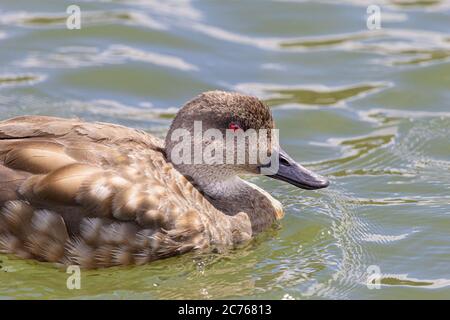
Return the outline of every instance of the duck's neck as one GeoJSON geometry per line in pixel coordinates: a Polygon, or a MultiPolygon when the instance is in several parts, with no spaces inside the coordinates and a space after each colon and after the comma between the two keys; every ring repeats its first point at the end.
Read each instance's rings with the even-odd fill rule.
{"type": "Polygon", "coordinates": [[[267,192],[253,184],[245,181],[240,178],[232,171],[221,168],[220,170],[209,166],[198,165],[174,164],[171,160],[170,154],[171,146],[167,149],[167,139],[165,153],[167,158],[179,172],[192,181],[196,188],[203,192],[212,204],[219,210],[228,215],[234,216],[240,212],[247,214],[251,222],[253,234],[259,233],[273,224],[275,220],[282,218],[284,214],[281,203],[270,196],[267,192]]]}
{"type": "Polygon", "coordinates": [[[233,176],[226,179],[203,184],[199,184],[200,189],[204,192],[212,204],[218,209],[228,215],[235,215],[240,212],[246,213],[251,221],[253,234],[258,233],[271,226],[275,220],[279,219],[283,216],[283,212],[281,204],[262,189],[253,184],[243,180],[237,176],[233,176]]]}

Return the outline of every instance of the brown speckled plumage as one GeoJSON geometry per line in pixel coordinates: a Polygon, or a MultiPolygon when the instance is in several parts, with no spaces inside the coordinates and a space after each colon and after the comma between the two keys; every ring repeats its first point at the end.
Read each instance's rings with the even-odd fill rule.
{"type": "MultiPolygon", "coordinates": [[[[211,250],[224,246],[232,246],[246,241],[282,216],[282,209],[278,202],[263,191],[248,183],[239,183],[239,192],[228,195],[209,193],[203,194],[202,186],[207,186],[206,180],[202,182],[202,167],[190,171],[185,168],[175,168],[166,157],[164,142],[145,132],[112,124],[83,122],[79,120],[37,116],[24,116],[0,122],[0,252],[12,253],[20,257],[67,264],[75,264],[89,268],[106,267],[116,265],[141,264],[193,250],[211,250]],[[187,178],[194,175],[195,187],[187,178]]],[[[274,127],[269,109],[256,98],[231,93],[211,92],[202,95],[191,101],[180,111],[171,128],[189,126],[189,121],[197,117],[217,128],[231,120],[239,122],[243,128],[274,127]]],[[[229,172],[230,167],[214,168],[216,173],[229,172]]]]}

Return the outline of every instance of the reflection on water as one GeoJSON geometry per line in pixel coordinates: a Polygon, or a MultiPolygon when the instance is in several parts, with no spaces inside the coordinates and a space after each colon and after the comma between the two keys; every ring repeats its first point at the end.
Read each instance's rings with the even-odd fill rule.
{"type": "Polygon", "coordinates": [[[153,64],[164,67],[171,68],[175,68],[184,71],[194,71],[199,69],[195,66],[177,57],[144,51],[123,45],[111,45],[103,51],[99,51],[96,47],[67,47],[59,48],[58,52],[42,56],[36,53],[32,54],[23,61],[17,62],[17,65],[26,68],[74,68],[90,66],[100,66],[106,64],[120,64],[129,61],[135,61],[153,64]]]}
{"type": "Polygon", "coordinates": [[[380,282],[382,285],[395,286],[402,286],[423,287],[433,289],[444,288],[450,285],[450,280],[448,279],[424,280],[408,278],[407,275],[385,275],[381,277],[380,282]]]}
{"type": "Polygon", "coordinates": [[[344,35],[339,35],[323,37],[311,37],[307,39],[293,40],[279,43],[282,48],[304,47],[306,48],[327,47],[341,45],[349,42],[354,41],[369,39],[377,35],[381,36],[380,32],[376,33],[364,32],[366,33],[359,33],[344,35]]]}
{"type": "Polygon", "coordinates": [[[30,74],[2,74],[4,75],[0,75],[0,87],[5,86],[25,85],[23,84],[30,85],[35,84],[35,83],[43,80],[44,76],[40,75],[30,74]]]}
{"type": "Polygon", "coordinates": [[[368,91],[377,88],[377,86],[363,85],[337,90],[325,91],[301,89],[296,90],[292,89],[269,90],[270,92],[282,95],[278,98],[270,98],[265,101],[271,106],[289,103],[294,103],[318,105],[331,105],[341,101],[368,91]]]}
{"type": "Polygon", "coordinates": [[[423,64],[435,62],[446,59],[450,56],[450,44],[445,33],[388,29],[381,29],[383,30],[369,31],[329,36],[308,37],[280,42],[280,47],[285,49],[296,50],[324,50],[332,48],[336,50],[353,51],[360,51],[374,53],[381,56],[375,60],[391,65],[402,65],[423,64]]]}
{"type": "Polygon", "coordinates": [[[279,199],[286,208],[286,217],[279,224],[244,247],[221,255],[187,255],[153,263],[145,266],[83,271],[81,291],[66,290],[66,271],[50,264],[19,260],[10,256],[0,255],[0,298],[195,298],[199,299],[232,298],[304,299],[325,298],[450,298],[450,284],[448,280],[450,187],[450,112],[449,105],[450,43],[448,29],[450,1],[379,0],[382,11],[382,30],[368,31],[365,22],[366,7],[374,2],[369,0],[325,1],[258,1],[258,15],[242,1],[227,5],[217,1],[197,1],[91,0],[82,2],[82,30],[65,30],[65,7],[71,3],[63,0],[57,8],[53,1],[43,0],[26,8],[12,0],[4,0],[0,13],[0,62],[0,113],[2,119],[23,114],[43,114],[117,123],[145,130],[163,138],[171,119],[182,104],[200,92],[214,89],[235,90],[260,96],[272,107],[284,146],[298,161],[330,177],[331,188],[315,192],[305,191],[262,177],[249,178],[279,199]],[[381,269],[381,290],[367,289],[368,267],[374,265],[381,269]]]}
{"type": "Polygon", "coordinates": [[[259,96],[265,97],[265,101],[268,105],[273,107],[281,105],[294,104],[320,106],[335,105],[348,100],[362,97],[372,92],[373,93],[387,86],[387,84],[378,83],[368,84],[362,84],[337,88],[328,88],[324,86],[317,86],[311,85],[300,88],[291,88],[281,87],[274,85],[266,85],[251,83],[246,84],[240,84],[235,88],[238,90],[245,91],[259,96]]]}
{"type": "MultiPolygon", "coordinates": [[[[137,11],[116,11],[83,11],[83,26],[87,25],[91,25],[119,23],[121,22],[135,24],[156,29],[164,29],[165,27],[148,16],[137,11]]],[[[56,14],[50,13],[45,13],[33,14],[25,12],[15,12],[2,15],[0,18],[0,24],[9,25],[14,25],[26,27],[37,27],[50,28],[54,27],[65,28],[66,25],[67,15],[61,12],[56,14]]]]}
{"type": "MultiPolygon", "coordinates": [[[[334,141],[329,142],[342,146],[344,156],[340,158],[328,160],[316,164],[325,167],[332,168],[336,169],[339,165],[343,165],[354,160],[359,160],[366,156],[373,151],[378,150],[382,147],[387,145],[392,142],[395,136],[394,134],[387,134],[383,135],[375,135],[340,141],[333,139],[334,141]]],[[[339,171],[334,173],[334,175],[339,176],[346,175],[350,173],[347,171],[339,171]]],[[[352,174],[357,174],[355,170],[352,174]]]]}
{"type": "Polygon", "coordinates": [[[434,6],[443,2],[442,0],[391,0],[391,3],[398,6],[405,7],[411,7],[430,6],[434,6]]]}
{"type": "Polygon", "coordinates": [[[445,59],[449,57],[450,57],[450,51],[441,51],[421,50],[406,50],[401,52],[401,54],[410,55],[415,55],[420,57],[410,59],[405,61],[400,61],[396,63],[400,65],[403,64],[419,64],[432,61],[445,59]]]}

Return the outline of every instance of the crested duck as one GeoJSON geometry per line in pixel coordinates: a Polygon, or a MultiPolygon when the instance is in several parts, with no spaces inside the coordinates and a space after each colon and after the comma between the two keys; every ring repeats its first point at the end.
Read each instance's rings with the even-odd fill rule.
{"type": "MultiPolygon", "coordinates": [[[[143,131],[105,123],[89,123],[78,120],[41,116],[23,116],[0,122],[0,252],[13,254],[22,258],[93,268],[145,263],[194,250],[220,250],[225,247],[232,247],[247,241],[283,217],[283,209],[280,203],[259,187],[240,178],[240,175],[261,173],[262,164],[174,163],[172,151],[177,145],[170,137],[178,128],[192,132],[194,121],[202,120],[203,130],[214,128],[225,134],[226,129],[274,129],[274,122],[269,107],[255,97],[229,92],[214,91],[201,94],[184,105],[172,121],[165,142],[143,131]]],[[[278,147],[277,156],[279,160],[278,171],[269,176],[305,189],[318,189],[328,186],[328,181],[298,164],[278,147]]],[[[211,141],[199,141],[194,138],[191,142],[192,146],[211,143],[211,141]]]]}

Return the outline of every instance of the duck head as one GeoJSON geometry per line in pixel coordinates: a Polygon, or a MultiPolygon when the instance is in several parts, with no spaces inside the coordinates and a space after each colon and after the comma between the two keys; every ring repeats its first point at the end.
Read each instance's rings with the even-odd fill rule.
{"type": "Polygon", "coordinates": [[[178,112],[171,125],[165,141],[166,155],[168,159],[180,172],[189,177],[207,194],[213,196],[231,192],[235,189],[237,176],[249,174],[263,174],[275,179],[281,180],[303,189],[313,190],[327,187],[329,183],[327,179],[303,167],[290,157],[278,144],[274,121],[269,107],[256,97],[230,92],[213,91],[203,93],[185,104],[178,112]],[[233,143],[229,142],[234,133],[233,143]],[[243,135],[244,139],[239,141],[243,135]]]}

